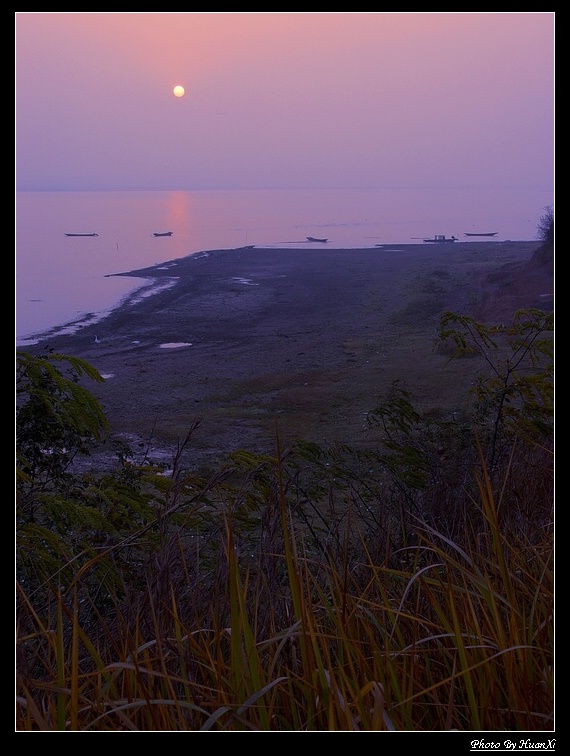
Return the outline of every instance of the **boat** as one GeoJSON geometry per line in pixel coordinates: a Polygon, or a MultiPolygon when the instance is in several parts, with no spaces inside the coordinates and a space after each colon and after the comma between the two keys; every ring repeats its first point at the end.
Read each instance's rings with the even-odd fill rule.
{"type": "Polygon", "coordinates": [[[156,232],[152,235],[155,237],[168,237],[173,235],[173,232],[171,231],[167,232],[156,232]]]}
{"type": "Polygon", "coordinates": [[[471,237],[493,237],[495,236],[499,233],[497,232],[473,233],[471,233],[465,232],[464,236],[471,237]]]}
{"type": "Polygon", "coordinates": [[[436,235],[432,238],[424,238],[423,241],[429,243],[439,243],[454,242],[457,240],[455,236],[447,237],[444,235],[436,235]]]}
{"type": "Polygon", "coordinates": [[[326,238],[318,238],[310,236],[307,236],[306,239],[310,242],[317,242],[324,243],[328,242],[328,239],[326,238]]]}
{"type": "Polygon", "coordinates": [[[65,236],[70,237],[96,237],[99,235],[96,233],[65,233],[65,236]]]}

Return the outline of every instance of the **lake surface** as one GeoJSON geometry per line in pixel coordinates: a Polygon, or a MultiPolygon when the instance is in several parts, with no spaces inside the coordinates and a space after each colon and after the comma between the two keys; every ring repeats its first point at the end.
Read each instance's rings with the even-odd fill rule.
{"type": "Polygon", "coordinates": [[[327,238],[327,248],[360,248],[380,245],[422,243],[422,239],[440,233],[466,241],[465,233],[498,232],[493,240],[537,240],[537,227],[546,207],[553,204],[553,193],[507,188],[441,190],[396,188],[376,190],[267,190],[104,192],[16,192],[16,341],[19,346],[35,342],[37,336],[55,327],[72,328],[76,321],[101,318],[148,281],[130,277],[112,276],[208,250],[229,249],[250,245],[265,247],[311,247],[306,237],[327,238]],[[65,233],[95,233],[94,237],[66,237],[65,233]],[[156,237],[152,234],[172,231],[172,237],[156,237]]]}

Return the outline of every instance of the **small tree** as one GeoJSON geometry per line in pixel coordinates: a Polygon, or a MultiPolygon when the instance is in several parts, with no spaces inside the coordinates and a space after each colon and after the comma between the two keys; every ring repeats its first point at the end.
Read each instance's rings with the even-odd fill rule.
{"type": "Polygon", "coordinates": [[[554,366],[553,338],[554,314],[535,309],[523,310],[514,313],[512,325],[487,325],[476,322],[473,318],[451,312],[444,313],[439,321],[439,342],[455,344],[452,360],[478,353],[488,368],[476,376],[474,391],[477,407],[474,418],[477,422],[479,438],[489,448],[488,469],[493,470],[498,460],[500,446],[510,449],[510,444],[515,437],[549,445],[553,438],[554,366]]]}
{"type": "Polygon", "coordinates": [[[107,421],[102,408],[96,399],[79,383],[83,376],[100,383],[104,380],[90,364],[78,358],[55,354],[44,357],[37,357],[23,351],[17,353],[17,366],[16,387],[17,397],[16,420],[17,458],[18,468],[36,488],[55,484],[63,479],[76,454],[88,454],[107,428],[107,421]]]}
{"type": "MultiPolygon", "coordinates": [[[[98,444],[107,439],[108,423],[100,403],[81,383],[87,379],[99,382],[104,380],[95,368],[80,358],[53,353],[47,356],[36,356],[23,351],[17,353],[16,463],[16,571],[18,580],[29,590],[34,590],[38,601],[46,600],[51,593],[51,581],[56,576],[55,584],[68,587],[84,565],[97,556],[91,579],[81,581],[85,589],[92,586],[95,594],[108,595],[111,586],[119,582],[118,560],[115,553],[103,554],[113,545],[154,520],[156,515],[150,494],[143,491],[142,475],[119,467],[108,474],[98,475],[89,470],[83,472],[72,464],[77,457],[91,454],[98,444]]],[[[129,558],[135,561],[131,550],[129,558]]]]}
{"type": "Polygon", "coordinates": [[[554,215],[553,206],[547,206],[544,213],[540,219],[537,228],[537,237],[546,245],[552,245],[554,242],[554,215]]]}

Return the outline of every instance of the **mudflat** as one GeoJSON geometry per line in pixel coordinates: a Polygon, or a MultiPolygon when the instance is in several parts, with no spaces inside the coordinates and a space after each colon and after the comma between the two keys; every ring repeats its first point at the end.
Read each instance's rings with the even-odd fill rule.
{"type": "Polygon", "coordinates": [[[140,448],[173,449],[196,423],[187,452],[189,464],[213,464],[239,448],[274,455],[277,431],[283,447],[297,439],[329,444],[375,445],[381,431],[368,425],[367,414],[385,400],[395,379],[410,392],[418,409],[450,415],[461,406],[480,366],[476,361],[452,361],[434,349],[440,315],[446,310],[505,323],[520,306],[552,310],[553,268],[528,273],[531,259],[540,242],[516,242],[457,242],[453,244],[387,245],[370,249],[275,249],[249,248],[206,252],[124,274],[149,279],[149,291],[140,291],[95,325],[87,325],[70,335],[50,334],[27,351],[40,354],[48,350],[84,358],[106,378],[103,384],[88,382],[89,389],[101,401],[114,433],[123,435],[140,448]]]}

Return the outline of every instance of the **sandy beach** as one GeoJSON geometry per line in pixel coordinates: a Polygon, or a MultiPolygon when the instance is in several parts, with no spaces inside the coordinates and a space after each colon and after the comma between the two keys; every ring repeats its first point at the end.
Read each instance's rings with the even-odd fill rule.
{"type": "Polygon", "coordinates": [[[520,307],[553,308],[553,266],[531,269],[529,263],[540,242],[518,242],[474,242],[433,245],[388,245],[365,249],[330,249],[325,245],[307,249],[271,249],[249,248],[203,252],[152,268],[127,272],[123,275],[148,278],[154,295],[145,296],[143,290],[99,322],[65,336],[49,336],[27,351],[44,354],[46,349],[86,358],[106,379],[104,384],[88,384],[105,408],[114,433],[123,434],[138,448],[174,448],[198,421],[187,453],[190,464],[210,464],[239,448],[274,454],[276,427],[284,446],[297,438],[323,443],[374,444],[379,430],[368,428],[367,413],[385,399],[393,380],[401,380],[421,409],[452,413],[464,400],[474,377],[470,368],[433,351],[440,316],[446,309],[501,323],[520,307]]]}

